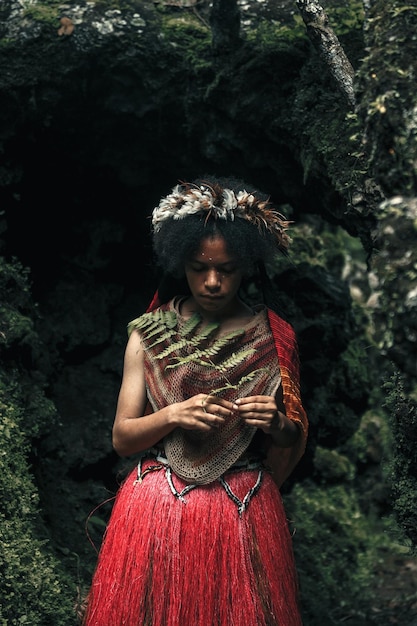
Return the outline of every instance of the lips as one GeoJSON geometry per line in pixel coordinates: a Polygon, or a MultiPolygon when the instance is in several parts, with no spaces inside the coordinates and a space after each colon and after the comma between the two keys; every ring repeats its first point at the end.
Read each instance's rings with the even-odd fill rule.
{"type": "Polygon", "coordinates": [[[223,297],[221,296],[215,296],[204,295],[200,296],[205,300],[210,301],[218,301],[223,299],[223,297]]]}

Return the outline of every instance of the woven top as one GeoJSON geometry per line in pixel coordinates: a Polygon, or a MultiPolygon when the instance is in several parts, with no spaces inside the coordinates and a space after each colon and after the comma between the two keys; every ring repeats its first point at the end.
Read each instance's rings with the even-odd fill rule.
{"type": "MultiPolygon", "coordinates": [[[[146,385],[149,399],[154,411],[174,403],[182,401],[198,393],[217,396],[233,401],[240,397],[256,395],[275,395],[281,382],[280,369],[265,307],[256,307],[252,320],[240,330],[222,334],[218,326],[203,326],[201,318],[196,317],[186,320],[180,313],[180,299],[175,299],[164,305],[143,315],[129,324],[129,332],[136,330],[140,332],[144,349],[146,385]]],[[[220,427],[204,433],[177,428],[164,439],[163,443],[169,464],[177,475],[185,481],[200,484],[207,484],[217,479],[245,453],[257,429],[247,425],[237,413],[231,415],[220,427]]]]}

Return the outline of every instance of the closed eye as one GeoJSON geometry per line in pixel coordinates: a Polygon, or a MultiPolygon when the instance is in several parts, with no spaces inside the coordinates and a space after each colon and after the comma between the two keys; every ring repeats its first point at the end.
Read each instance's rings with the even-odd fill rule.
{"type": "MultiPolygon", "coordinates": [[[[224,274],[231,275],[237,271],[237,267],[234,265],[220,265],[213,268],[214,270],[220,274],[224,274]]],[[[188,267],[191,271],[199,273],[200,272],[204,272],[213,269],[205,264],[197,263],[188,263],[188,267]]]]}

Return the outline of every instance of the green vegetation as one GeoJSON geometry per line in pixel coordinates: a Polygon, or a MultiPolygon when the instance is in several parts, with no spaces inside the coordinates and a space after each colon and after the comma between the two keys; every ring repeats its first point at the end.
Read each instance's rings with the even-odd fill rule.
{"type": "Polygon", "coordinates": [[[293,21],[289,24],[283,23],[278,20],[262,20],[259,24],[256,29],[249,30],[246,36],[247,41],[252,44],[257,46],[260,51],[265,52],[269,49],[275,49],[289,44],[293,45],[296,41],[305,41],[307,37],[304,24],[300,15],[297,12],[293,17],[293,21]]]}
{"type": "Polygon", "coordinates": [[[329,6],[326,10],[332,27],[338,36],[349,35],[356,30],[360,30],[363,28],[364,12],[363,2],[360,0],[351,0],[340,6],[329,6]]]}
{"type": "Polygon", "coordinates": [[[34,383],[20,365],[21,356],[28,351],[35,351],[39,341],[34,330],[35,307],[31,304],[28,272],[18,263],[8,264],[0,258],[0,293],[3,304],[1,308],[0,351],[3,363],[0,374],[0,499],[2,504],[0,512],[0,561],[1,581],[0,624],[10,626],[20,626],[24,624],[41,624],[45,626],[73,626],[76,583],[64,573],[49,541],[47,529],[42,522],[38,492],[30,461],[34,442],[53,426],[56,420],[56,411],[51,402],[46,399],[41,388],[34,383]]]}
{"type": "Polygon", "coordinates": [[[348,481],[339,485],[325,484],[320,486],[308,480],[300,485],[296,485],[291,495],[285,498],[286,506],[293,529],[293,542],[299,576],[304,623],[310,626],[330,626],[350,621],[355,624],[362,623],[359,618],[364,616],[372,596],[372,583],[376,565],[383,550],[394,545],[386,536],[386,524],[369,516],[365,516],[359,505],[357,495],[348,481]]]}
{"type": "Polygon", "coordinates": [[[31,4],[28,3],[24,11],[24,17],[32,20],[41,24],[52,25],[56,27],[58,23],[58,19],[61,15],[62,11],[62,3],[58,0],[45,0],[44,2],[31,4]]]}
{"type": "Polygon", "coordinates": [[[388,466],[392,500],[395,513],[400,526],[403,530],[413,552],[417,554],[417,449],[416,445],[417,437],[417,401],[404,393],[404,382],[399,374],[395,373],[385,384],[386,398],[385,405],[390,416],[390,424],[393,435],[393,452],[392,459],[388,466]]]}
{"type": "MultiPolygon", "coordinates": [[[[346,40],[346,50],[353,61],[374,47],[376,54],[361,65],[362,79],[359,112],[350,112],[308,39],[301,17],[295,14],[288,23],[263,20],[245,33],[241,47],[215,64],[211,55],[211,30],[195,11],[157,5],[140,38],[135,30],[91,52],[87,39],[92,32],[85,23],[85,54],[72,55],[75,38],[53,38],[58,41],[0,42],[5,55],[2,79],[11,95],[2,102],[8,116],[2,147],[6,155],[9,142],[21,150],[42,146],[43,134],[58,141],[58,150],[76,150],[82,167],[97,154],[111,152],[111,161],[126,161],[129,141],[147,155],[142,180],[151,180],[156,170],[146,168],[155,159],[158,173],[167,172],[177,155],[179,168],[195,158],[191,165],[201,167],[201,155],[220,169],[229,166],[235,155],[242,155],[245,170],[261,177],[268,168],[288,186],[313,182],[311,204],[291,233],[293,241],[289,257],[282,257],[274,270],[285,286],[294,267],[314,290],[303,290],[304,282],[290,284],[283,297],[286,310],[308,331],[313,345],[309,375],[327,376],[310,390],[312,435],[323,438],[315,449],[311,474],[286,496],[288,513],[295,529],[294,541],[306,626],[330,626],[336,623],[357,624],[368,609],[375,568],[382,551],[417,546],[416,390],[407,390],[398,374],[389,379],[382,391],[373,378],[376,372],[385,379],[384,362],[368,337],[367,293],[353,303],[341,293],[339,310],[331,307],[347,264],[364,264],[362,244],[334,224],[351,225],[345,215],[354,195],[375,173],[399,190],[411,189],[415,168],[410,166],[413,125],[407,130],[398,123],[403,108],[413,110],[397,94],[407,82],[413,99],[416,85],[408,79],[415,59],[396,58],[396,51],[415,25],[416,8],[387,5],[379,19],[367,25],[375,43],[362,41],[363,3],[355,0],[327,9],[333,29],[346,40]],[[379,518],[378,499],[364,488],[369,484],[381,492],[386,506],[393,506],[400,529],[379,518]],[[125,119],[129,133],[118,139],[109,118],[125,119]],[[30,130],[33,121],[35,131],[29,144],[18,134],[30,130]],[[340,340],[345,343],[335,356],[325,354],[340,340]],[[387,42],[382,25],[384,18],[392,29],[387,42]],[[274,160],[282,148],[288,162],[274,160]],[[92,124],[94,146],[85,128],[92,124]],[[69,133],[56,133],[68,123],[69,133]],[[291,177],[299,165],[300,176],[291,177]]],[[[57,548],[42,509],[42,485],[38,488],[36,470],[37,443],[57,425],[57,409],[45,395],[48,377],[66,356],[55,343],[45,346],[37,333],[38,309],[32,298],[29,270],[16,261],[0,259],[0,567],[0,626],[74,626],[78,588],[87,589],[90,579],[78,580],[76,568],[68,566],[62,538],[57,548]]],[[[83,516],[102,500],[102,491],[75,493],[68,487],[62,497],[76,513],[71,547],[84,535],[83,516]]],[[[26,3],[24,17],[57,30],[64,6],[60,0],[26,3]]],[[[392,305],[392,320],[406,309],[397,299],[402,279],[388,254],[387,276],[395,285],[395,294],[382,304],[384,312],[392,305]]],[[[140,11],[146,6],[137,0],[96,0],[99,15],[108,10],[140,11]]],[[[94,393],[103,393],[102,373],[114,369],[114,357],[96,353],[97,370],[94,393]]],[[[77,335],[70,343],[76,357],[85,347],[77,335]]],[[[352,212],[365,217],[370,205],[364,202],[352,212]]],[[[62,462],[66,449],[60,449],[61,457],[47,459],[50,467],[62,462]]],[[[352,227],[367,231],[370,223],[356,219],[352,227]]],[[[103,531],[101,517],[92,515],[89,522],[103,531]]],[[[301,215],[304,196],[293,190],[301,215]]],[[[103,427],[89,414],[88,428],[103,427]]],[[[102,459],[100,450],[94,450],[92,463],[102,459]]],[[[22,176],[17,155],[13,173],[22,176]]],[[[74,236],[68,219],[65,236],[74,236]]],[[[292,207],[281,208],[291,220],[292,207]]],[[[54,210],[63,211],[56,196],[54,210]]],[[[61,326],[50,334],[60,337],[61,326]]]]}
{"type": "Polygon", "coordinates": [[[46,402],[37,403],[36,398],[32,407],[28,407],[18,379],[12,375],[7,378],[0,372],[0,450],[0,496],[2,504],[0,515],[0,570],[2,574],[0,612],[0,623],[5,625],[40,624],[44,626],[74,626],[75,582],[66,577],[52,551],[46,530],[39,521],[39,498],[28,460],[30,448],[26,422],[31,420],[34,411],[46,420],[52,411],[46,402]]]}

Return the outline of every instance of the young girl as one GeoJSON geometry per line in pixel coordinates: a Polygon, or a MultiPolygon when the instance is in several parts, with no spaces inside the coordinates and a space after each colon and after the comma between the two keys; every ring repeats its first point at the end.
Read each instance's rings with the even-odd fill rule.
{"type": "Polygon", "coordinates": [[[89,595],[84,624],[91,626],[300,626],[297,580],[290,535],[279,489],[305,451],[308,423],[300,400],[297,344],[292,327],[264,304],[251,306],[241,298],[242,282],[253,276],[288,245],[287,222],[261,194],[213,179],[180,184],[152,211],[153,242],[157,260],[166,275],[147,312],[129,324],[123,375],[113,430],[113,446],[120,456],[139,455],[138,465],[120,487],[102,546],[89,595]]]}

